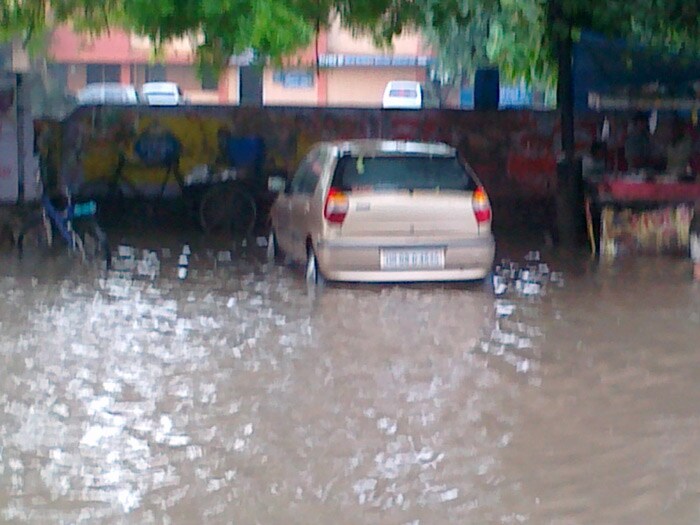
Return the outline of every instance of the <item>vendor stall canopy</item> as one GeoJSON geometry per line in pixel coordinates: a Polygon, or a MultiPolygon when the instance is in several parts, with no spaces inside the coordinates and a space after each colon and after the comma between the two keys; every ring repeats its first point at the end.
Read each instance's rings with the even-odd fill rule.
{"type": "Polygon", "coordinates": [[[643,109],[645,100],[662,109],[695,109],[696,98],[700,104],[700,57],[694,57],[661,53],[656,50],[619,39],[610,39],[595,33],[583,32],[575,47],[573,67],[576,111],[605,108],[610,109],[643,109]]]}

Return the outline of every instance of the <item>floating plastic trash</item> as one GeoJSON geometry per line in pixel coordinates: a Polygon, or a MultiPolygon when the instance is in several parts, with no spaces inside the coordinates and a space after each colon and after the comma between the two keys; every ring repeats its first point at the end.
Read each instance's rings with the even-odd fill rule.
{"type": "Polygon", "coordinates": [[[506,317],[511,316],[515,312],[516,306],[513,304],[508,303],[496,302],[496,315],[500,317],[506,317]]]}
{"type": "Polygon", "coordinates": [[[221,251],[217,253],[216,261],[220,263],[228,263],[232,261],[232,255],[230,251],[221,251]]]}
{"type": "Polygon", "coordinates": [[[523,295],[529,295],[527,296],[538,295],[541,291],[541,286],[539,283],[531,282],[525,282],[522,287],[522,291],[523,295]]]}

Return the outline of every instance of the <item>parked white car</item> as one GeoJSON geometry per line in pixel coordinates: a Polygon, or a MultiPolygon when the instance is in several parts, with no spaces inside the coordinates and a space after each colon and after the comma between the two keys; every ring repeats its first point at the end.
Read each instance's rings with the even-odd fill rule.
{"type": "Polygon", "coordinates": [[[421,109],[423,106],[423,96],[421,84],[416,81],[397,80],[388,82],[383,95],[383,108],[388,109],[421,109]]]}
{"type": "Polygon", "coordinates": [[[185,104],[186,100],[178,84],[173,82],[148,82],[143,84],[141,92],[143,100],[146,104],[153,106],[173,106],[185,104]]]}
{"type": "Polygon", "coordinates": [[[134,105],[139,103],[139,98],[136,90],[133,85],[125,85],[117,83],[91,83],[79,91],[76,98],[79,105],[134,105]]]}

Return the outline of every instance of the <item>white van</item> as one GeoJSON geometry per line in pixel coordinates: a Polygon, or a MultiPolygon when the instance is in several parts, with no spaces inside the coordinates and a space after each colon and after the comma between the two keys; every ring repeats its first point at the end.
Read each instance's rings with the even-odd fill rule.
{"type": "Polygon", "coordinates": [[[384,92],[382,107],[386,109],[421,109],[423,106],[423,96],[421,84],[416,81],[396,80],[388,82],[384,92]]]}
{"type": "Polygon", "coordinates": [[[171,82],[148,82],[143,84],[141,92],[144,103],[154,106],[174,106],[186,103],[185,97],[177,83],[171,82]]]}

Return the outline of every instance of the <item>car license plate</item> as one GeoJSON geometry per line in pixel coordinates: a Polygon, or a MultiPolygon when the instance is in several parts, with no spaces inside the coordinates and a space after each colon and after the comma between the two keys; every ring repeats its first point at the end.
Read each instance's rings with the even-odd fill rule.
{"type": "Polygon", "coordinates": [[[381,250],[381,270],[404,270],[427,269],[443,269],[445,265],[445,254],[444,249],[438,248],[433,249],[389,249],[381,250]]]}

